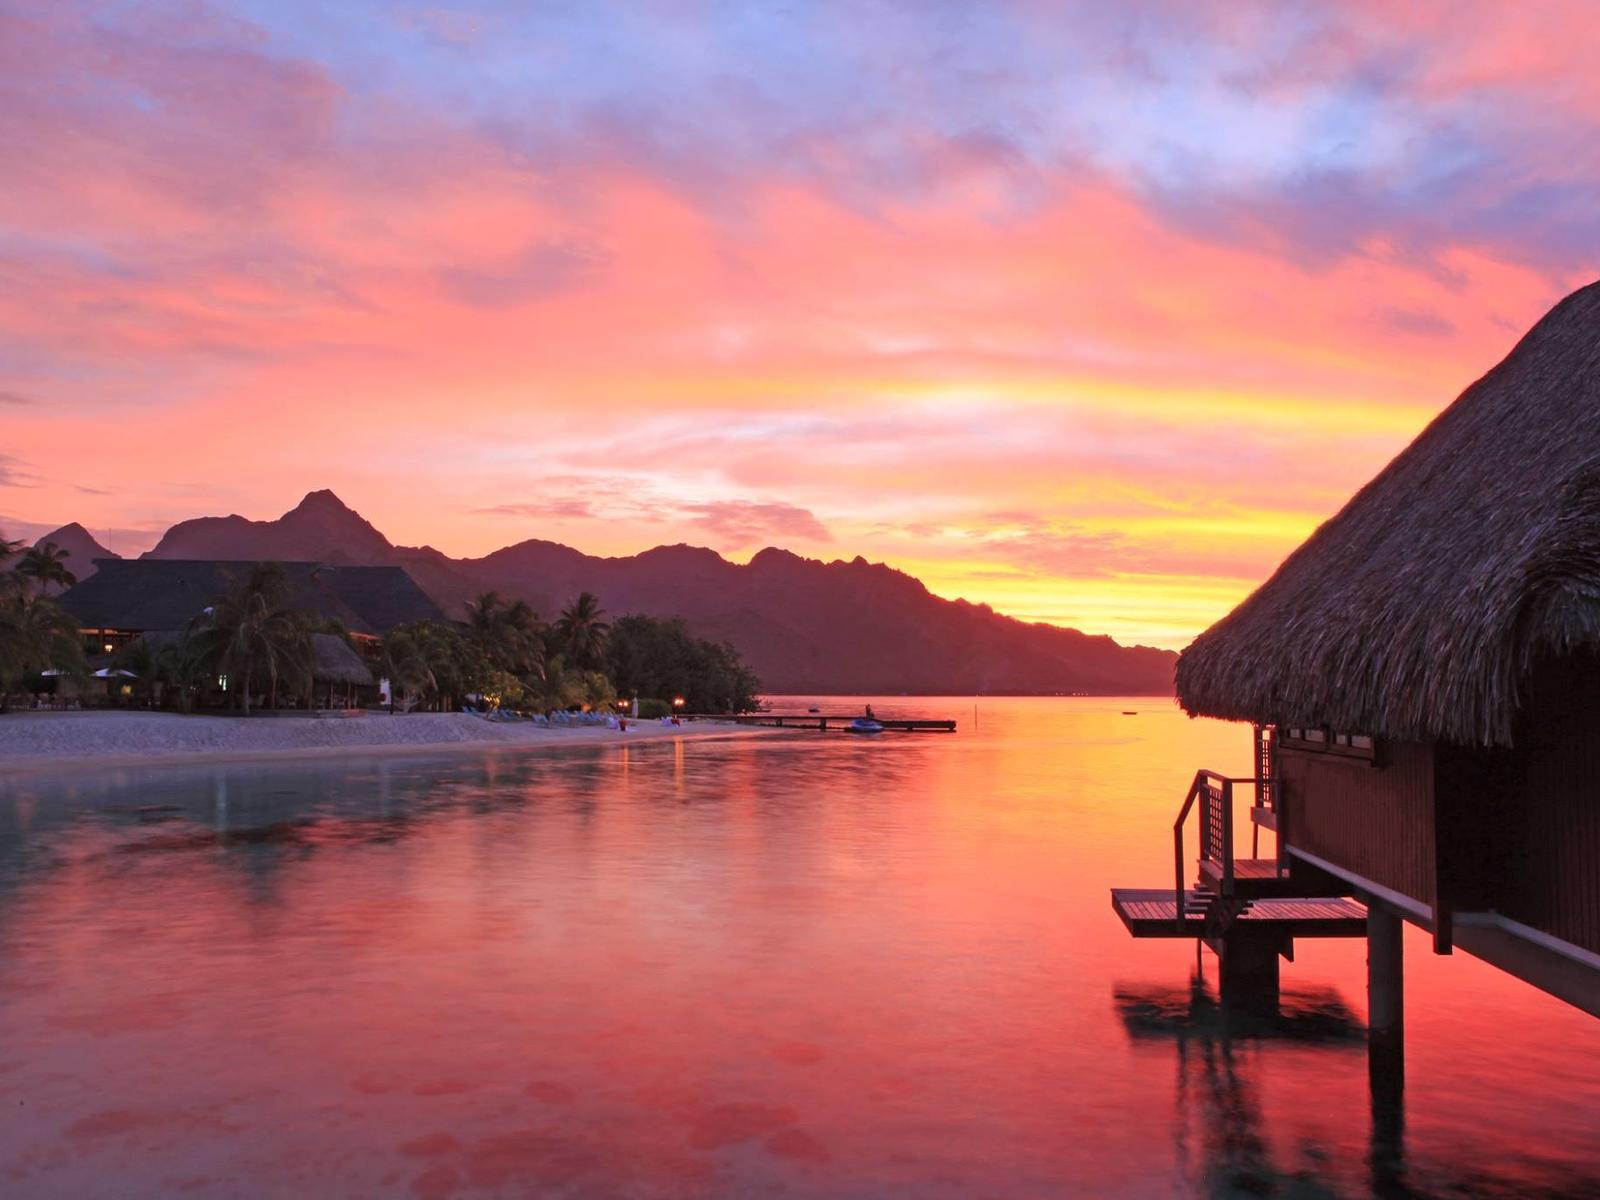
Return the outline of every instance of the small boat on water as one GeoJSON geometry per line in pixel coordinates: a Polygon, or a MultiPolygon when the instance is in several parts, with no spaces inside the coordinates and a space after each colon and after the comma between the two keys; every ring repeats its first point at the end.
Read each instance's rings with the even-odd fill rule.
{"type": "Polygon", "coordinates": [[[877,734],[883,732],[884,726],[876,720],[861,717],[854,720],[846,727],[846,732],[863,735],[877,734]]]}
{"type": "Polygon", "coordinates": [[[1122,715],[1130,716],[1138,715],[1137,711],[1129,710],[1123,710],[1122,715]]]}

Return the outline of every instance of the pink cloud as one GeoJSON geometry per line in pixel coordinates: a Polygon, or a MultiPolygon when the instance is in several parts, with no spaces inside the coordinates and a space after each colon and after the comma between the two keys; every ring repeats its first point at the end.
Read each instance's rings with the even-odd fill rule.
{"type": "MultiPolygon", "coordinates": [[[[182,22],[130,10],[110,26],[56,5],[0,16],[0,147],[13,167],[0,194],[0,398],[6,425],[0,477],[29,521],[72,518],[134,530],[214,510],[276,515],[301,492],[331,485],[399,541],[480,554],[528,528],[610,553],[689,536],[738,553],[765,542],[830,543],[916,568],[946,592],[1021,580],[1011,602],[1055,613],[1081,583],[1186,593],[1213,615],[1378,467],[1584,272],[1476,223],[1387,208],[1353,185],[1321,180],[1323,206],[1277,181],[1219,196],[1166,192],[1112,164],[1108,146],[1041,154],[1018,129],[952,133],[912,109],[783,131],[776,167],[694,146],[674,158],[623,118],[586,124],[588,142],[467,119],[390,88],[355,89],[331,65],[290,53],[260,29],[199,6],[182,22]],[[896,172],[865,170],[864,146],[890,146],[896,172]]],[[[1436,6],[1348,17],[1302,55],[1251,56],[1263,105],[1286,105],[1400,45],[1441,37],[1450,50],[1387,84],[1407,104],[1558,89],[1573,114],[1600,115],[1580,48],[1513,21],[1500,54],[1479,26],[1436,6]]],[[[413,9],[401,21],[460,52],[480,35],[469,14],[413,9]]],[[[1230,10],[1194,21],[1237,48],[1270,42],[1270,22],[1230,10]]],[[[1587,170],[1539,142],[1527,167],[1537,180],[1570,180],[1587,170]]],[[[1494,210],[1498,182],[1474,178],[1457,192],[1474,212],[1494,210]]]]}

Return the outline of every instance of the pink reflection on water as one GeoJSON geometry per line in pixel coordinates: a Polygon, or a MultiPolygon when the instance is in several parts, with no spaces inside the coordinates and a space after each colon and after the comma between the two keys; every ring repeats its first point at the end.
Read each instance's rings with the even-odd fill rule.
{"type": "Polygon", "coordinates": [[[1236,1028],[1217,1015],[1189,944],[1131,942],[1109,910],[1107,888],[1166,880],[1175,807],[1195,767],[1244,768],[1248,733],[1146,701],[983,701],[975,732],[968,700],[927,706],[964,720],[955,737],[804,737],[579,753],[82,775],[8,785],[0,800],[0,1099],[15,1115],[0,1128],[0,1182],[18,1196],[315,1195],[851,1196],[1357,1194],[1396,1178],[1422,1195],[1591,1194],[1599,1178],[1600,1025],[1463,955],[1435,960],[1420,935],[1408,944],[1410,1077],[1399,1174],[1376,1173],[1362,1021],[1362,945],[1308,942],[1285,972],[1287,1019],[1269,1028],[1236,1028]]]}

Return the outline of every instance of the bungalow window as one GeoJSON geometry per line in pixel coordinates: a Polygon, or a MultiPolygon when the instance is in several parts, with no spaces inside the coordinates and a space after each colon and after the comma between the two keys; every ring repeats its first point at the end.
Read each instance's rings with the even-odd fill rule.
{"type": "Polygon", "coordinates": [[[1280,745],[1284,750],[1327,754],[1331,757],[1373,764],[1377,757],[1377,740],[1371,736],[1315,727],[1283,727],[1280,736],[1280,745]]]}

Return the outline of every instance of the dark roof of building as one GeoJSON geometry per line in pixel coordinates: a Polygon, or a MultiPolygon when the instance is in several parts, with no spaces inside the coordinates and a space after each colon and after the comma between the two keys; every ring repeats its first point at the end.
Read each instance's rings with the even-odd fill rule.
{"type": "MultiPolygon", "coordinates": [[[[239,582],[255,563],[207,560],[141,559],[98,559],[96,573],[63,594],[58,602],[81,626],[130,630],[181,630],[239,582]]],[[[419,620],[445,621],[444,614],[401,566],[351,566],[298,562],[280,563],[289,584],[288,605],[341,623],[351,633],[380,636],[396,625],[419,620]]]]}
{"type": "Polygon", "coordinates": [[[1284,562],[1268,582],[1186,649],[1176,669],[1179,700],[1190,713],[1266,722],[1332,726],[1355,733],[1482,745],[1510,744],[1528,675],[1536,659],[1600,646],[1600,284],[1592,284],[1563,300],[1526,335],[1502,362],[1471,386],[1400,455],[1284,562]]]}
{"type": "Polygon", "coordinates": [[[333,634],[317,633],[310,636],[313,659],[313,677],[314,681],[367,686],[375,682],[364,659],[343,639],[333,634]]]}

